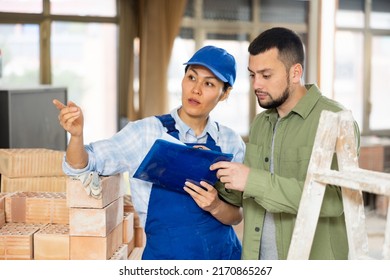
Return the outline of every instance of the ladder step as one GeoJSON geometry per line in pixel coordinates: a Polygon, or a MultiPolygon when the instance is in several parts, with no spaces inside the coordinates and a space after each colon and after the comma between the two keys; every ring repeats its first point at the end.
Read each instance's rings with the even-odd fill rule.
{"type": "Polygon", "coordinates": [[[312,173],[314,180],[322,183],[346,187],[351,189],[364,191],[372,193],[390,196],[390,174],[382,173],[359,168],[354,168],[346,170],[341,171],[329,170],[320,170],[312,173]]]}
{"type": "MultiPolygon", "coordinates": [[[[306,177],[288,254],[287,259],[309,259],[311,249],[315,234],[322,203],[326,189],[327,184],[341,187],[349,250],[348,259],[368,259],[368,239],[366,228],[364,210],[363,191],[390,197],[390,173],[377,172],[359,168],[357,151],[355,122],[350,111],[342,111],[335,113],[324,110],[321,114],[306,177]],[[339,171],[330,169],[334,155],[336,155],[339,171]]],[[[383,251],[383,259],[390,259],[390,204],[389,206],[383,251]]]]}

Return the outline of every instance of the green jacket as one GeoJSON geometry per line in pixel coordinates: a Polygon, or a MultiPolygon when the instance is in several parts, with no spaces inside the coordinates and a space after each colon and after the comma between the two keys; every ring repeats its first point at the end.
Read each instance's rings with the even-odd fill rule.
{"type": "MultiPolygon", "coordinates": [[[[325,110],[336,112],[344,109],[340,104],[323,96],[316,85],[306,85],[308,91],[291,112],[279,121],[274,141],[274,176],[270,172],[271,147],[273,132],[278,116],[276,109],[269,109],[257,115],[252,124],[246,149],[245,164],[251,168],[249,176],[241,200],[244,211],[244,230],[242,259],[258,259],[262,228],[266,210],[274,214],[278,255],[279,259],[286,259],[290,244],[303,187],[308,167],[321,112],[325,110]]],[[[348,259],[348,247],[341,193],[341,189],[336,186],[327,186],[311,251],[310,259],[348,259]]],[[[332,169],[337,169],[337,162],[335,157],[332,164],[332,169]]]]}

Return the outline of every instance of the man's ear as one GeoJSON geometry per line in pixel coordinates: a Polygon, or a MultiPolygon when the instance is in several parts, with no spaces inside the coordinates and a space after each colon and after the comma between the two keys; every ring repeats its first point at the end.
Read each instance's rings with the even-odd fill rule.
{"type": "Polygon", "coordinates": [[[303,69],[301,64],[298,63],[291,66],[290,71],[290,81],[292,81],[294,83],[300,83],[303,73],[303,69]]]}

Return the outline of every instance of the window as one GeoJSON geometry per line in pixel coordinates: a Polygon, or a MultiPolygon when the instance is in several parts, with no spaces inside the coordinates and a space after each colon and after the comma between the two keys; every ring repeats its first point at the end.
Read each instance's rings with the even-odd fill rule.
{"type": "Polygon", "coordinates": [[[356,0],[352,1],[340,0],[336,16],[335,65],[334,92],[334,98],[348,105],[359,124],[362,134],[369,135],[389,135],[390,125],[388,121],[390,114],[386,106],[390,101],[390,82],[388,78],[388,70],[390,66],[390,2],[385,0],[356,0]]]}
{"type": "Polygon", "coordinates": [[[388,0],[373,0],[372,3],[372,11],[371,15],[370,26],[371,28],[386,29],[390,29],[390,4],[388,0]]]}
{"type": "Polygon", "coordinates": [[[347,109],[352,111],[353,116],[358,123],[360,128],[362,128],[363,120],[363,78],[364,74],[363,69],[364,60],[363,36],[362,32],[341,31],[336,32],[335,45],[335,60],[334,89],[334,94],[333,98],[343,104],[347,109]]]}
{"type": "Polygon", "coordinates": [[[274,0],[261,0],[261,6],[259,10],[260,11],[259,16],[261,21],[266,22],[270,22],[299,23],[303,23],[307,22],[308,8],[307,1],[296,1],[274,0]]]}
{"type": "Polygon", "coordinates": [[[390,101],[389,93],[390,89],[389,71],[390,67],[390,35],[388,36],[373,36],[372,39],[371,64],[371,81],[370,85],[371,101],[371,112],[369,121],[371,130],[389,130],[390,126],[389,122],[390,116],[390,112],[388,108],[390,101]]]}
{"type": "Polygon", "coordinates": [[[241,135],[245,135],[248,134],[249,120],[249,90],[250,92],[247,66],[248,62],[248,54],[247,49],[249,45],[249,38],[245,38],[245,36],[232,36],[219,38],[218,34],[208,34],[209,39],[205,40],[205,45],[210,45],[223,46],[231,54],[235,57],[237,66],[237,74],[235,83],[228,99],[219,103],[215,109],[211,113],[212,118],[220,123],[228,125],[241,135]]]}
{"type": "Polygon", "coordinates": [[[65,86],[68,90],[68,99],[78,104],[83,110],[85,121],[85,143],[112,136],[117,130],[117,55],[118,51],[117,36],[118,30],[116,17],[117,13],[116,0],[87,0],[83,1],[61,0],[0,0],[0,11],[4,16],[0,24],[0,48],[2,56],[2,76],[0,80],[0,86],[29,87],[43,83],[50,83],[56,86],[65,86]],[[40,49],[50,50],[50,54],[40,53],[40,49]],[[49,38],[42,38],[40,34],[50,34],[49,38]],[[51,5],[43,5],[49,1],[51,5]]]}
{"type": "Polygon", "coordinates": [[[336,25],[340,27],[350,27],[363,28],[364,26],[364,0],[360,0],[346,1],[341,0],[340,2],[339,0],[339,7],[336,16],[336,25]]]}
{"type": "Polygon", "coordinates": [[[192,35],[191,30],[187,30],[186,33],[183,29],[181,36],[175,39],[172,54],[168,71],[169,80],[168,82],[169,104],[169,108],[173,109],[181,104],[181,82],[184,75],[185,67],[183,63],[187,62],[192,55],[195,51],[195,45],[191,35],[192,35]]]}
{"type": "Polygon", "coordinates": [[[308,1],[272,0],[273,1],[259,0],[188,0],[183,20],[181,31],[175,42],[171,57],[169,72],[169,93],[170,99],[169,103],[171,109],[181,104],[181,82],[184,72],[183,63],[187,61],[195,51],[203,46],[211,44],[224,48],[236,57],[237,67],[237,78],[232,91],[228,99],[218,104],[211,114],[216,121],[232,128],[245,138],[249,133],[249,126],[256,113],[262,111],[252,93],[247,67],[249,55],[247,49],[251,40],[255,38],[261,31],[271,26],[284,26],[296,30],[306,41],[307,35],[308,1]],[[254,11],[260,12],[256,16],[254,11]]]}
{"type": "Polygon", "coordinates": [[[0,24],[0,47],[2,59],[2,76],[0,76],[0,86],[11,85],[39,85],[39,24],[0,24]]]}
{"type": "Polygon", "coordinates": [[[51,14],[66,15],[89,16],[103,16],[112,17],[116,16],[116,1],[94,0],[82,0],[84,1],[76,0],[50,0],[51,4],[51,14]]]}
{"type": "Polygon", "coordinates": [[[203,0],[203,14],[205,19],[217,20],[246,21],[251,21],[251,11],[250,7],[251,1],[249,0],[227,0],[223,1],[223,5],[221,5],[221,1],[209,0],[203,0]]]}
{"type": "Polygon", "coordinates": [[[116,84],[117,70],[116,44],[114,43],[116,39],[116,28],[115,24],[105,23],[85,23],[63,22],[54,22],[52,26],[52,80],[54,85],[65,86],[68,88],[68,100],[72,100],[83,108],[83,113],[85,122],[84,137],[86,143],[97,140],[109,137],[116,132],[116,122],[117,118],[116,105],[116,96],[117,88],[116,84]]]}
{"type": "Polygon", "coordinates": [[[0,0],[0,12],[4,12],[23,13],[42,13],[43,9],[43,0],[0,0]]]}

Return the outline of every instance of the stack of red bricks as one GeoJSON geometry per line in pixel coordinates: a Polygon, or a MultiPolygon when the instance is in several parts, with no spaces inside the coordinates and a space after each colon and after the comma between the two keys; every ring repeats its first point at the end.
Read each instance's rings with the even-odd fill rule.
{"type": "MultiPolygon", "coordinates": [[[[67,186],[67,201],[70,208],[69,231],[71,243],[70,250],[70,259],[110,259],[119,248],[122,253],[120,258],[127,258],[127,244],[123,244],[125,248],[120,248],[123,242],[124,231],[129,229],[124,229],[124,203],[123,194],[120,182],[120,175],[105,177],[101,179],[102,196],[101,199],[96,199],[88,195],[84,188],[79,180],[69,178],[67,186]]],[[[133,222],[128,226],[133,228],[133,222]]]]}
{"type": "Polygon", "coordinates": [[[64,151],[49,150],[51,149],[36,148],[38,149],[0,149],[0,167],[1,181],[0,188],[1,192],[29,191],[32,192],[66,192],[66,176],[63,172],[61,163],[64,155],[64,151]]]}
{"type": "MultiPolygon", "coordinates": [[[[101,200],[88,196],[79,180],[66,177],[65,184],[66,192],[35,191],[23,186],[21,190],[15,189],[11,192],[0,192],[0,259],[37,259],[41,260],[98,259],[139,259],[144,243],[143,229],[139,227],[139,219],[132,206],[130,195],[123,195],[122,175],[101,177],[102,193],[101,200]]],[[[49,166],[61,166],[62,157],[38,163],[43,168],[25,166],[37,161],[37,159],[23,162],[16,160],[18,151],[14,150],[10,153],[0,153],[0,172],[9,171],[23,175],[21,178],[43,177],[50,177],[43,170],[50,170],[49,166]],[[12,160],[6,157],[12,154],[12,160]]],[[[34,158],[33,154],[42,160],[42,156],[36,151],[21,149],[20,153],[25,157],[30,152],[29,158],[34,158]]],[[[48,153],[44,151],[46,158],[48,153]]]]}
{"type": "Polygon", "coordinates": [[[146,238],[144,230],[141,226],[139,217],[135,210],[133,206],[132,200],[130,195],[124,195],[124,217],[125,215],[124,221],[129,220],[133,220],[133,232],[130,228],[124,235],[124,243],[128,240],[128,259],[136,260],[141,259],[142,255],[146,242],[146,238]],[[132,240],[130,236],[134,236],[132,240]]]}

